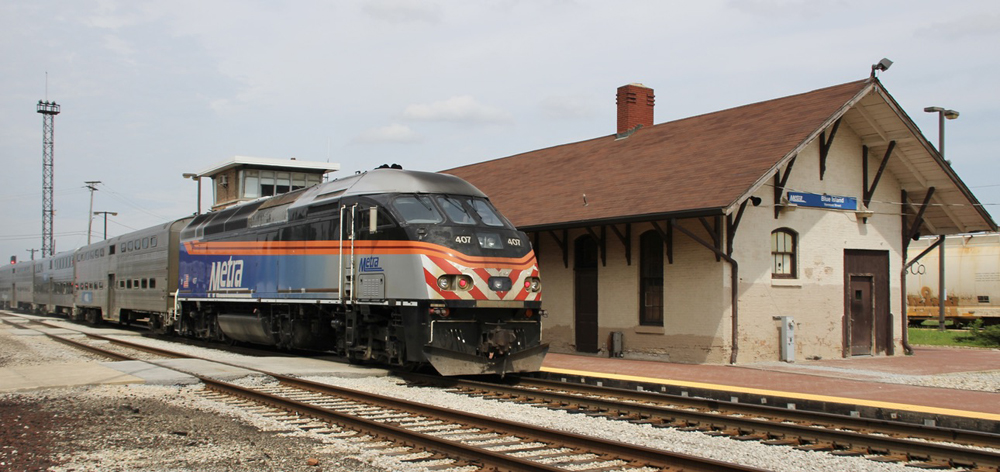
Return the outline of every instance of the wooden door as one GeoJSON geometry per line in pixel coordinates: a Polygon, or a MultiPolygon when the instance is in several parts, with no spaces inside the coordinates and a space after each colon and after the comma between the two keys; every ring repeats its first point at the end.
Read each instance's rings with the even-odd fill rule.
{"type": "Polygon", "coordinates": [[[591,236],[582,236],[575,241],[575,264],[574,268],[575,278],[575,337],[577,352],[598,352],[598,244],[591,236]]]}
{"type": "Polygon", "coordinates": [[[877,354],[882,353],[893,354],[893,326],[890,308],[889,251],[863,250],[846,249],[845,254],[844,295],[845,306],[844,325],[844,356],[877,354]],[[858,289],[868,293],[862,293],[863,300],[856,299],[858,289]]]}
{"type": "Polygon", "coordinates": [[[871,276],[852,276],[850,282],[851,301],[850,306],[851,345],[850,349],[852,356],[872,354],[874,334],[874,303],[872,291],[873,281],[871,276]]]}

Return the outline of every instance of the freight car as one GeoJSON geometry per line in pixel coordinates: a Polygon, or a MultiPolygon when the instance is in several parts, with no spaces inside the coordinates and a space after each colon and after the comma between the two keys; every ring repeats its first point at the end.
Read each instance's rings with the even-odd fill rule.
{"type": "Polygon", "coordinates": [[[376,170],[196,217],[181,233],[178,306],[168,323],[181,333],[204,338],[229,339],[260,344],[333,351],[355,362],[410,366],[429,363],[444,375],[537,371],[549,346],[541,343],[541,282],[529,239],[501,216],[479,190],[459,178],[448,175],[390,169],[376,170]]]}
{"type": "MultiPolygon", "coordinates": [[[[986,234],[951,236],[945,238],[945,288],[947,296],[945,302],[945,317],[957,326],[966,325],[976,320],[982,320],[984,324],[1000,324],[1000,234],[986,234]]],[[[917,325],[927,320],[939,320],[938,249],[934,249],[909,268],[906,281],[908,306],[907,314],[910,325],[917,325]]],[[[910,252],[917,255],[936,241],[934,239],[922,239],[911,243],[910,252]]]]}

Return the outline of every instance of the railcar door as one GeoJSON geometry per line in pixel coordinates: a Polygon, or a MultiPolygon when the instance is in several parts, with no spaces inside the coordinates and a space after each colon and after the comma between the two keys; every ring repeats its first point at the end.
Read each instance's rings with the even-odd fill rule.
{"type": "Polygon", "coordinates": [[[113,318],[115,299],[115,286],[116,282],[115,278],[115,274],[108,274],[106,297],[106,310],[103,314],[103,318],[106,320],[113,318]]]}
{"type": "Polygon", "coordinates": [[[590,235],[575,239],[575,264],[574,268],[575,280],[575,339],[577,351],[582,352],[598,352],[598,334],[599,330],[598,311],[598,244],[590,235]]]}

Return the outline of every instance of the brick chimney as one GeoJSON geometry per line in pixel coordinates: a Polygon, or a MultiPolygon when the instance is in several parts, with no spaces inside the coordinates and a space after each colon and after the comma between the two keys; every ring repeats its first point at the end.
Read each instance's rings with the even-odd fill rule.
{"type": "Polygon", "coordinates": [[[637,83],[633,83],[617,88],[617,133],[620,135],[633,129],[638,125],[649,127],[653,126],[654,94],[653,89],[637,83]]]}

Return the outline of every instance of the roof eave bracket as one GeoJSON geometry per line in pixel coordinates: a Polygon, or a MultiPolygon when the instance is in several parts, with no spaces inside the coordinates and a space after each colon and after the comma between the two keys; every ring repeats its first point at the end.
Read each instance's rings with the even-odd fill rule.
{"type": "Polygon", "coordinates": [[[827,158],[835,136],[843,118],[841,117],[835,121],[830,130],[830,135],[828,140],[825,135],[825,131],[820,133],[820,160],[819,164],[820,180],[823,180],[826,168],[827,158]]]}

